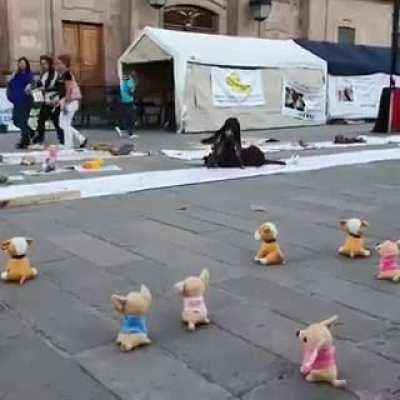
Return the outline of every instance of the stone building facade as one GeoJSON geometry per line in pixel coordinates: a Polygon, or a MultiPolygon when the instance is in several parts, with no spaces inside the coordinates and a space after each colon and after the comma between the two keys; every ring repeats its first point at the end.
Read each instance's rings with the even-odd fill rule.
{"type": "MultiPolygon", "coordinates": [[[[168,0],[162,15],[149,6],[149,0],[0,0],[0,73],[11,69],[18,57],[25,55],[36,65],[40,54],[57,54],[68,52],[73,56],[74,69],[84,85],[111,85],[117,81],[116,59],[145,26],[163,26],[169,29],[178,29],[211,33],[250,36],[258,36],[258,26],[251,14],[247,0],[168,0]]],[[[306,38],[315,40],[340,41],[353,42],[357,44],[390,45],[391,32],[392,0],[273,0],[273,7],[268,20],[261,24],[261,33],[263,37],[274,38],[306,38]]],[[[4,78],[4,74],[0,74],[0,83],[4,78]]]]}

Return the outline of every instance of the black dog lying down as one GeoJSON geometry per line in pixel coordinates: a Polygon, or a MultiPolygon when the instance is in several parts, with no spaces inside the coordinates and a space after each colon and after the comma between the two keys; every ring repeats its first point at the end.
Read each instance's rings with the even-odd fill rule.
{"type": "Polygon", "coordinates": [[[241,134],[239,121],[235,118],[230,118],[225,121],[223,126],[212,136],[201,141],[204,144],[212,144],[212,150],[210,154],[204,158],[205,165],[209,168],[218,167],[238,167],[242,168],[246,166],[253,166],[258,167],[266,164],[285,165],[287,164],[282,161],[266,160],[264,153],[256,146],[252,145],[247,148],[242,148],[241,143],[241,134]]]}

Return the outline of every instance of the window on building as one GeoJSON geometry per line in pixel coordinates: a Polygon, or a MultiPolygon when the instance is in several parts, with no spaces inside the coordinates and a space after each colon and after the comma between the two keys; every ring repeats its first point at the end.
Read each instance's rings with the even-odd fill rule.
{"type": "Polygon", "coordinates": [[[339,43],[350,44],[355,44],[355,37],[356,31],[354,28],[346,27],[339,27],[338,30],[338,41],[339,43]]]}
{"type": "Polygon", "coordinates": [[[187,6],[184,5],[180,6],[175,6],[167,7],[164,12],[164,28],[166,29],[208,33],[218,33],[218,15],[206,9],[195,6],[187,6]]]}

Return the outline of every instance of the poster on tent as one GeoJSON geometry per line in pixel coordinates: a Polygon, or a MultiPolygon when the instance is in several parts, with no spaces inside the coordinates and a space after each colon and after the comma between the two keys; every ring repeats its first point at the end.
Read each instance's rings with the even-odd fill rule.
{"type": "Polygon", "coordinates": [[[380,98],[383,87],[389,85],[389,77],[384,74],[372,74],[374,75],[348,77],[332,76],[329,77],[329,113],[331,118],[376,118],[378,111],[380,98]]]}
{"type": "Polygon", "coordinates": [[[12,115],[13,105],[8,101],[5,88],[0,88],[0,125],[5,126],[6,126],[7,131],[14,131],[18,129],[13,125],[12,120],[12,115]]]}
{"type": "Polygon", "coordinates": [[[284,78],[282,88],[282,114],[288,116],[298,119],[313,121],[321,121],[325,120],[325,101],[324,86],[314,86],[299,82],[286,80],[284,78]]]}
{"type": "Polygon", "coordinates": [[[211,71],[211,78],[213,101],[214,106],[219,107],[246,107],[261,106],[265,104],[265,99],[263,89],[261,70],[252,70],[238,69],[220,68],[214,67],[211,71]]]}

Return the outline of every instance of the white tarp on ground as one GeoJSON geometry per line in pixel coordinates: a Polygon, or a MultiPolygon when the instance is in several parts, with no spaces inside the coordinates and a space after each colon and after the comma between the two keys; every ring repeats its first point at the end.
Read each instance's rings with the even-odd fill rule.
{"type": "MultiPolygon", "coordinates": [[[[271,144],[266,144],[264,139],[254,141],[254,144],[258,146],[266,155],[282,151],[293,151],[322,150],[337,149],[353,147],[378,146],[391,145],[400,144],[400,135],[391,135],[386,137],[368,136],[358,136],[365,140],[365,143],[336,144],[331,141],[312,142],[307,144],[307,146],[302,146],[298,143],[283,142],[271,144]]],[[[196,150],[180,150],[164,149],[160,152],[169,158],[186,161],[200,161],[211,152],[211,146],[196,150]]]]}
{"type": "MultiPolygon", "coordinates": [[[[63,149],[58,151],[58,161],[62,162],[69,161],[82,161],[99,158],[104,159],[114,159],[137,157],[143,157],[148,155],[148,153],[140,152],[131,152],[130,155],[124,156],[114,156],[110,153],[105,151],[98,151],[82,149],[82,150],[63,149]]],[[[34,158],[36,163],[43,163],[48,156],[48,151],[26,151],[22,152],[0,153],[2,159],[2,163],[9,165],[19,165],[24,157],[30,157],[34,158]]]]}
{"type": "MultiPolygon", "coordinates": [[[[220,35],[209,35],[158,29],[146,27],[138,38],[124,53],[119,60],[119,70],[121,74],[123,66],[173,60],[174,70],[174,87],[176,119],[179,130],[188,132],[214,130],[220,126],[227,117],[234,116],[239,118],[244,129],[258,129],[274,127],[316,124],[310,121],[303,121],[281,114],[282,94],[282,80],[285,78],[307,84],[320,86],[326,94],[327,66],[325,61],[290,40],[272,40],[244,37],[236,37],[220,35]],[[262,87],[266,105],[255,107],[233,107],[219,108],[214,106],[211,83],[211,72],[214,67],[225,68],[230,70],[235,69],[240,73],[247,69],[261,70],[262,87]]],[[[322,105],[325,122],[325,100],[322,105]]]]}
{"type": "Polygon", "coordinates": [[[239,179],[278,174],[295,173],[320,170],[328,168],[361,164],[384,161],[400,160],[400,147],[393,149],[359,151],[306,157],[300,158],[298,163],[285,166],[265,166],[258,168],[232,169],[228,168],[208,169],[204,167],[163,171],[150,171],[106,177],[56,181],[27,185],[18,185],[5,188],[0,190],[0,201],[39,195],[45,196],[57,193],[80,192],[81,198],[89,198],[130,193],[147,190],[222,181],[239,179]]]}
{"type": "MultiPolygon", "coordinates": [[[[328,115],[329,119],[376,119],[378,114],[381,94],[384,87],[388,87],[390,83],[390,76],[382,73],[360,76],[333,76],[329,75],[328,82],[328,115]]],[[[395,77],[397,86],[400,84],[400,77],[395,77]]]]}

